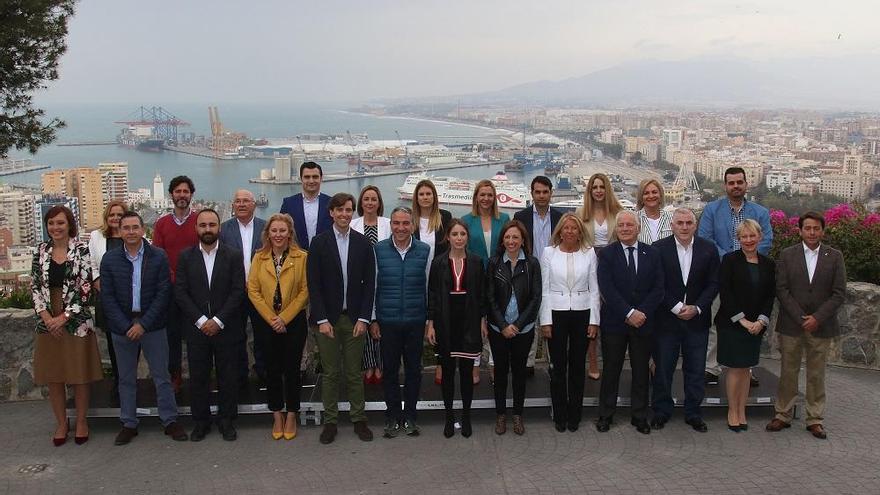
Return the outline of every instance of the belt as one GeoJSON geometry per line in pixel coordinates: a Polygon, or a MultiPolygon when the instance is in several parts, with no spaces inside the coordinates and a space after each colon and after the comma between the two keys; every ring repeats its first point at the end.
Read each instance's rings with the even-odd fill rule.
{"type": "Polygon", "coordinates": [[[139,318],[141,317],[143,313],[139,311],[135,312],[131,312],[130,314],[130,318],[134,319],[135,318],[139,318]]]}

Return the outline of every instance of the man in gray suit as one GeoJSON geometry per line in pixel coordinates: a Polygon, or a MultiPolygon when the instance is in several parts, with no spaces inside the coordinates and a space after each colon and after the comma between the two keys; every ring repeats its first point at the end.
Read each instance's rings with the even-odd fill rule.
{"type": "Polygon", "coordinates": [[[820,213],[806,212],[799,219],[800,236],[803,242],[783,250],[777,261],[776,282],[780,310],[776,327],[780,344],[781,364],[779,386],[775,408],[777,414],[766,427],[767,431],[777,432],[791,426],[794,405],[798,394],[798,379],[802,356],[806,354],[806,429],[815,437],[821,439],[827,438],[823,424],[825,405],[825,370],[831,339],[840,333],[836,312],[844,302],[846,289],[846,273],[842,253],[821,243],[826,222],[820,213]]]}
{"type": "MultiPolygon", "coordinates": [[[[252,259],[257,250],[262,247],[262,232],[265,226],[266,221],[255,216],[256,201],[252,191],[240,189],[235,192],[232,202],[234,217],[222,223],[219,239],[221,243],[231,246],[241,251],[244,265],[245,285],[249,273],[252,259]]],[[[247,329],[247,321],[249,317],[253,331],[254,353],[254,370],[260,379],[264,381],[266,372],[265,353],[270,330],[267,324],[258,314],[249,300],[246,296],[242,307],[244,311],[242,325],[247,329]]],[[[248,365],[247,346],[241,346],[241,354],[239,360],[239,383],[243,386],[247,384],[248,372],[248,365]]]]}

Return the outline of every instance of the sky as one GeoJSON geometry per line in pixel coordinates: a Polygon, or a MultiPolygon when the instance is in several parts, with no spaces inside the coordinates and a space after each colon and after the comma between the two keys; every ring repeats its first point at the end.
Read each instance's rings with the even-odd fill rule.
{"type": "Polygon", "coordinates": [[[734,56],[751,59],[830,57],[880,53],[880,37],[876,33],[880,2],[869,0],[728,1],[724,0],[532,0],[300,1],[253,0],[249,2],[222,0],[151,1],[81,0],[69,27],[68,51],[62,59],[60,79],[38,97],[38,102],[55,103],[155,101],[165,103],[181,102],[252,103],[365,102],[376,99],[444,96],[492,91],[536,80],[561,80],[637,60],[680,60],[734,56]]]}

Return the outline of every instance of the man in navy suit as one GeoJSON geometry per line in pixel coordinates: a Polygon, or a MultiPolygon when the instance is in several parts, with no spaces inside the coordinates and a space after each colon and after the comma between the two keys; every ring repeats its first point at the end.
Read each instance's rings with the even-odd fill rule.
{"type": "MultiPolygon", "coordinates": [[[[253,193],[245,189],[240,189],[235,192],[232,204],[234,216],[221,224],[219,239],[221,243],[241,251],[244,270],[245,286],[247,281],[253,256],[262,246],[262,232],[265,226],[265,220],[255,216],[256,203],[253,193]]],[[[265,379],[266,369],[265,356],[270,329],[254,308],[249,298],[245,297],[242,305],[243,313],[242,325],[246,332],[248,318],[253,329],[254,355],[254,371],[261,380],[265,379]]],[[[248,360],[246,344],[240,348],[239,365],[239,379],[240,385],[246,385],[248,376],[248,360]]]]}
{"type": "Polygon", "coordinates": [[[685,396],[685,422],[698,432],[706,432],[708,428],[702,417],[700,407],[705,394],[704,372],[709,328],[711,324],[711,306],[719,288],[718,273],[720,259],[714,242],[695,236],[697,225],[695,214],[687,208],[677,208],[674,213],[670,224],[674,235],[655,242],[653,246],[659,251],[664,273],[664,298],[657,312],[657,324],[654,332],[653,357],[656,368],[653,380],[652,403],[654,414],[651,424],[652,429],[662,429],[671,416],[674,406],[671,393],[672,380],[681,353],[685,396]]]}
{"type": "Polygon", "coordinates": [[[241,307],[246,294],[241,251],[230,245],[218,242],[220,227],[220,216],[212,209],[203,209],[197,214],[196,227],[199,237],[199,246],[188,248],[181,252],[175,278],[175,297],[184,321],[184,336],[186,340],[190,374],[191,406],[195,427],[190,436],[191,441],[201,441],[211,430],[211,418],[209,390],[211,371],[216,368],[218,391],[218,426],[224,440],[233,441],[238,437],[232,421],[237,417],[238,395],[238,362],[245,335],[243,328],[241,307]]]}
{"type": "Polygon", "coordinates": [[[303,192],[284,198],[280,211],[290,215],[293,219],[297,242],[304,250],[308,251],[313,238],[317,235],[330,229],[333,222],[330,216],[328,206],[330,200],[329,196],[320,192],[323,174],[321,166],[314,162],[310,161],[302,163],[299,173],[303,192]]]}
{"type": "MultiPolygon", "coordinates": [[[[524,224],[531,239],[533,255],[540,261],[543,248],[549,245],[552,233],[562,215],[562,212],[550,206],[552,195],[552,182],[546,176],[536,176],[531,182],[531,189],[532,205],[515,213],[514,218],[524,224]]],[[[532,345],[527,360],[527,369],[530,376],[534,374],[535,357],[539,338],[532,341],[532,345]]]]}
{"type": "Polygon", "coordinates": [[[329,201],[329,213],[333,219],[332,228],[316,236],[307,259],[307,271],[310,309],[309,323],[319,329],[316,338],[322,366],[322,399],[324,407],[324,427],[320,437],[320,443],[329,444],[334,440],[337,432],[339,389],[341,379],[346,387],[346,396],[350,404],[350,418],[354,425],[354,431],[362,441],[370,441],[374,437],[367,425],[362,374],[362,363],[366,332],[371,321],[375,288],[375,260],[372,247],[367,237],[349,228],[355,204],[353,196],[347,193],[338,193],[329,201]]]}
{"type": "Polygon", "coordinates": [[[599,251],[597,273],[599,287],[603,301],[600,314],[603,363],[599,402],[599,418],[596,425],[598,432],[607,432],[612,424],[618,398],[619,380],[628,348],[632,372],[631,399],[631,423],[640,433],[649,434],[651,430],[647,422],[649,365],[651,337],[655,324],[655,312],[663,300],[664,288],[663,269],[659,254],[652,246],[637,241],[640,225],[636,214],[628,209],[618,213],[616,220],[617,241],[599,251]]]}

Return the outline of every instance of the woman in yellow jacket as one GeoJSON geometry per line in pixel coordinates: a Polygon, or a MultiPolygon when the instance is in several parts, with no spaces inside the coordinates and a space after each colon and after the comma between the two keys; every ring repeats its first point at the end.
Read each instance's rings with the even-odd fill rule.
{"type": "Polygon", "coordinates": [[[307,253],[299,247],[296,241],[292,218],[286,214],[274,214],[269,219],[262,233],[262,247],[253,258],[248,280],[248,295],[255,308],[271,329],[267,359],[267,386],[268,406],[274,417],[272,436],[276,440],[282,437],[291,441],[297,434],[297,414],[300,408],[300,363],[307,334],[306,306],[308,301],[306,270],[307,253]]]}

